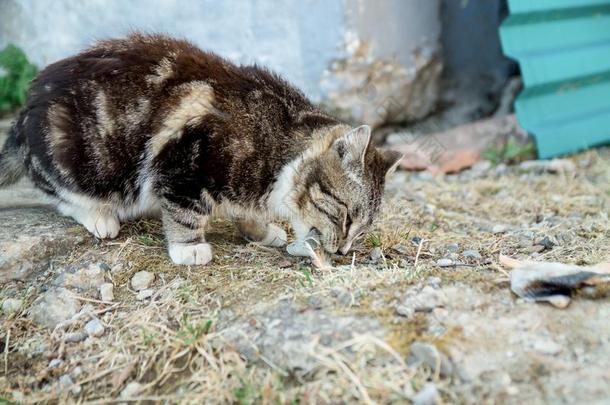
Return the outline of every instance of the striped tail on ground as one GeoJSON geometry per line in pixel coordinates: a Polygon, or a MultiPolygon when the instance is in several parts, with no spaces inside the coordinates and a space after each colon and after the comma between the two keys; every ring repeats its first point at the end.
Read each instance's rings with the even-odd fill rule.
{"type": "Polygon", "coordinates": [[[15,125],[14,124],[9,132],[9,135],[0,153],[0,187],[11,185],[19,180],[25,173],[25,167],[24,163],[25,159],[25,151],[22,145],[18,141],[15,125]]]}

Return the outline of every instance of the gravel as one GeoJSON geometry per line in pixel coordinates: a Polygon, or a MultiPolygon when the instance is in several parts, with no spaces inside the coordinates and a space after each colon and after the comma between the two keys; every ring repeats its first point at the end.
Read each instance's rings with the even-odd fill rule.
{"type": "Polygon", "coordinates": [[[435,384],[431,383],[426,383],[422,389],[412,398],[413,405],[435,405],[440,403],[440,396],[435,384]]]}
{"type": "Polygon", "coordinates": [[[477,259],[481,259],[482,257],[479,251],[477,250],[464,250],[461,255],[464,257],[469,258],[477,259]]]}
{"type": "Polygon", "coordinates": [[[146,289],[153,283],[154,279],[154,274],[147,271],[140,271],[135,273],[131,280],[131,285],[134,290],[138,291],[146,289]]]}
{"type": "Polygon", "coordinates": [[[99,337],[103,335],[105,331],[105,329],[102,323],[99,319],[96,318],[91,320],[85,325],[85,330],[87,334],[91,337],[99,337]]]}
{"type": "Polygon", "coordinates": [[[5,314],[9,314],[17,312],[21,309],[23,303],[21,299],[14,299],[10,298],[5,300],[2,303],[2,310],[5,314]]]}
{"type": "Polygon", "coordinates": [[[447,258],[444,258],[437,260],[437,262],[436,262],[439,267],[450,267],[454,265],[454,261],[451,259],[447,258]]]}
{"type": "Polygon", "coordinates": [[[114,300],[113,285],[112,283],[103,283],[103,284],[99,286],[100,296],[102,301],[112,302],[114,300]]]}

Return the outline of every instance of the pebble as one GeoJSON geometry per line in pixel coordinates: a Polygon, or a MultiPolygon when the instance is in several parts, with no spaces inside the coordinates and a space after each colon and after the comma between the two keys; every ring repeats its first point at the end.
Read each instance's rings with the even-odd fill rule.
{"type": "Polygon", "coordinates": [[[440,375],[444,377],[452,376],[453,370],[453,365],[447,356],[438,350],[436,346],[432,344],[421,342],[414,342],[410,348],[410,363],[422,363],[427,365],[434,371],[440,363],[440,375]]]}
{"type": "Polygon", "coordinates": [[[82,391],[82,389],[79,385],[75,384],[72,378],[69,374],[63,374],[59,379],[59,384],[62,390],[66,391],[69,390],[72,394],[76,396],[77,395],[82,391]]]}
{"type": "Polygon", "coordinates": [[[103,325],[99,319],[96,318],[91,320],[85,325],[85,330],[89,336],[94,337],[99,337],[103,335],[105,331],[105,329],[103,325]]]}
{"type": "Polygon", "coordinates": [[[131,280],[131,285],[134,290],[138,291],[146,289],[151,285],[154,280],[154,274],[146,271],[140,271],[135,273],[131,280]]]}
{"type": "Polygon", "coordinates": [[[429,277],[427,280],[427,284],[432,287],[434,288],[438,288],[440,285],[442,281],[440,277],[436,277],[432,276],[434,277],[429,277]]]}
{"type": "Polygon", "coordinates": [[[81,366],[77,366],[72,370],[71,375],[73,378],[77,379],[83,374],[83,370],[81,366]]]}
{"type": "Polygon", "coordinates": [[[61,365],[63,362],[62,360],[58,358],[54,358],[49,362],[48,367],[52,369],[57,367],[61,365]]]}
{"type": "Polygon", "coordinates": [[[454,261],[450,259],[446,258],[444,258],[437,260],[437,262],[436,262],[439,267],[449,267],[454,265],[454,261]]]}
{"type": "Polygon", "coordinates": [[[546,236],[540,240],[535,241],[535,245],[537,245],[544,246],[542,247],[546,250],[550,250],[557,244],[548,236],[546,236]]]}
{"type": "Polygon", "coordinates": [[[111,283],[105,283],[99,286],[100,296],[102,301],[112,302],[114,299],[113,288],[113,284],[111,283]]]}
{"type": "Polygon", "coordinates": [[[539,173],[546,172],[550,173],[569,172],[574,172],[576,169],[576,165],[572,161],[565,159],[554,159],[550,160],[541,160],[525,161],[519,164],[519,169],[524,172],[535,172],[539,173]]]}
{"type": "Polygon", "coordinates": [[[93,264],[86,268],[81,269],[72,274],[68,273],[64,274],[64,286],[77,288],[83,290],[88,290],[93,288],[97,288],[104,283],[104,272],[97,264],[93,264]]]}
{"type": "Polygon", "coordinates": [[[430,285],[427,285],[418,292],[410,294],[398,305],[396,307],[397,314],[407,317],[411,317],[416,312],[431,312],[437,307],[441,307],[447,305],[447,297],[443,292],[430,285]]]}
{"type": "Polygon", "coordinates": [[[129,382],[121,392],[120,397],[123,398],[130,398],[134,397],[138,395],[142,388],[140,383],[136,382],[129,382]]]}
{"type": "Polygon", "coordinates": [[[370,257],[373,262],[377,262],[378,261],[383,257],[383,253],[381,248],[380,247],[376,247],[371,250],[370,257]]]}
{"type": "Polygon", "coordinates": [[[492,162],[488,160],[483,160],[476,163],[472,166],[471,171],[477,174],[481,175],[487,172],[492,166],[492,162]]]}
{"type": "Polygon", "coordinates": [[[136,299],[142,301],[148,298],[149,298],[154,294],[154,290],[152,289],[144,289],[139,291],[136,297],[136,299]]]}
{"type": "Polygon", "coordinates": [[[2,304],[2,310],[5,314],[9,314],[17,312],[20,310],[23,304],[22,299],[17,299],[9,298],[5,300],[4,300],[2,304]]]}
{"type": "Polygon", "coordinates": [[[452,243],[445,245],[445,251],[452,253],[457,252],[459,249],[459,245],[456,243],[452,243]]]}
{"type": "Polygon", "coordinates": [[[494,171],[494,173],[496,176],[500,176],[504,175],[508,173],[509,169],[507,165],[503,163],[502,163],[498,165],[497,165],[494,171]]]}
{"type": "Polygon", "coordinates": [[[69,319],[77,313],[81,307],[80,302],[76,299],[71,291],[63,288],[51,289],[44,293],[44,295],[37,300],[30,310],[30,315],[35,323],[46,327],[52,329],[59,323],[69,319]]]}
{"type": "Polygon", "coordinates": [[[508,227],[506,225],[502,224],[495,224],[494,226],[493,224],[492,230],[491,228],[492,233],[497,234],[506,232],[508,229],[508,227]]]}
{"type": "Polygon", "coordinates": [[[483,258],[482,257],[478,250],[466,250],[462,252],[462,256],[468,258],[479,259],[483,258]]]}
{"type": "Polygon", "coordinates": [[[83,332],[70,332],[72,333],[67,333],[64,337],[64,341],[67,343],[76,343],[84,341],[87,337],[87,333],[83,332]]]}
{"type": "Polygon", "coordinates": [[[435,385],[436,384],[430,383],[426,383],[422,389],[412,398],[413,405],[435,405],[440,403],[440,396],[438,390],[435,385]]]}
{"type": "Polygon", "coordinates": [[[409,252],[409,248],[402,244],[397,244],[393,246],[392,245],[392,249],[398,253],[403,255],[407,255],[409,252]]]}

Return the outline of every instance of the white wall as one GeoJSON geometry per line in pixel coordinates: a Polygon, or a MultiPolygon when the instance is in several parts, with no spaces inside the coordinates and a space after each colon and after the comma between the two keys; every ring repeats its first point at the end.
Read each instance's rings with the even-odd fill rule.
{"type": "Polygon", "coordinates": [[[42,66],[79,51],[97,39],[123,35],[132,30],[162,32],[186,38],[205,48],[240,63],[256,62],[273,68],[305,91],[314,101],[323,103],[344,117],[355,121],[374,120],[376,124],[391,118],[376,114],[363,114],[366,106],[355,109],[345,108],[340,104],[351,105],[353,96],[345,98],[342,94],[366,85],[366,80],[348,80],[347,89],[342,76],[354,75],[353,68],[337,72],[337,63],[357,60],[366,70],[371,70],[375,62],[405,68],[397,83],[417,79],[416,53],[429,58],[437,52],[439,31],[438,0],[257,0],[200,0],[196,1],[160,0],[0,0],[0,47],[12,42],[24,49],[33,62],[42,66]],[[364,59],[355,43],[370,45],[364,59]]]}

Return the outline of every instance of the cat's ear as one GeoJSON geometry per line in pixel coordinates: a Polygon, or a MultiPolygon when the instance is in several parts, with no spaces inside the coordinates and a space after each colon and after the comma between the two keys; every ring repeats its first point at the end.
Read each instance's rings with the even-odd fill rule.
{"type": "Polygon", "coordinates": [[[367,125],[363,125],[351,130],[334,142],[333,146],[343,161],[349,163],[359,162],[363,167],[364,165],[365,157],[371,141],[371,128],[367,125]]]}
{"type": "Polygon", "coordinates": [[[400,152],[392,150],[383,150],[377,149],[378,153],[380,154],[381,158],[382,169],[385,175],[392,173],[398,166],[400,162],[404,156],[404,154],[400,152]]]}

